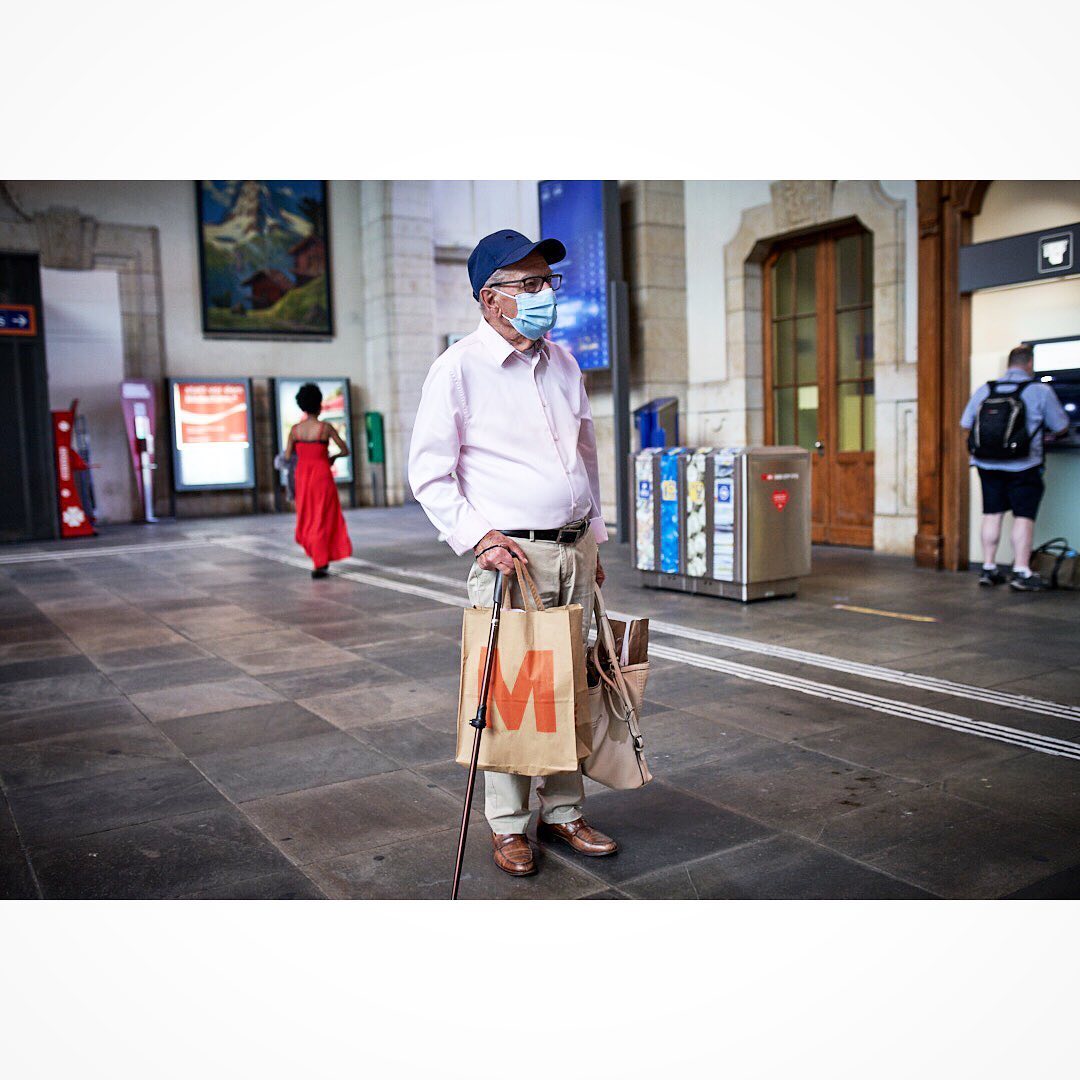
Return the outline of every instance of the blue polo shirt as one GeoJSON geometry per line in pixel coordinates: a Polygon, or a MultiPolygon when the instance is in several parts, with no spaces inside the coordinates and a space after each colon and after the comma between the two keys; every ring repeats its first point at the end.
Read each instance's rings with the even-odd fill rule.
{"type": "MultiPolygon", "coordinates": [[[[1025,406],[1027,432],[1033,436],[1027,457],[1008,460],[984,461],[971,456],[970,463],[984,469],[1018,472],[1043,464],[1043,431],[1058,432],[1069,426],[1069,419],[1056,395],[1050,386],[1036,379],[1022,389],[1021,398],[1025,406]]],[[[964,429],[970,429],[974,424],[980,405],[989,395],[989,384],[983,384],[975,390],[964,410],[960,423],[964,429]]],[[[1000,389],[1007,390],[1032,378],[1022,369],[1009,368],[997,381],[1000,389]]]]}

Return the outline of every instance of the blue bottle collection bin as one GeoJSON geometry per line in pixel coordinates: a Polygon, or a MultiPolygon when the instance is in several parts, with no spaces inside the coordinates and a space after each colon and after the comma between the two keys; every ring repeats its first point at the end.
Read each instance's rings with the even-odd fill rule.
{"type": "Polygon", "coordinates": [[[633,414],[638,434],[638,451],[653,448],[673,448],[677,445],[679,436],[678,413],[678,399],[674,397],[667,397],[652,400],[636,409],[633,414]]]}

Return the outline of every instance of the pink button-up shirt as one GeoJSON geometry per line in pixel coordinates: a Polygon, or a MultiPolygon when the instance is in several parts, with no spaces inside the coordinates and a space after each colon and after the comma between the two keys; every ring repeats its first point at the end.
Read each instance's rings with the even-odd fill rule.
{"type": "Polygon", "coordinates": [[[412,436],[408,476],[415,496],[441,535],[458,555],[470,550],[491,529],[551,529],[587,517],[598,541],[608,539],[600,509],[595,433],[590,406],[578,365],[567,349],[545,340],[529,353],[518,352],[483,319],[475,332],[453,344],[433,363],[425,382],[412,436]]]}

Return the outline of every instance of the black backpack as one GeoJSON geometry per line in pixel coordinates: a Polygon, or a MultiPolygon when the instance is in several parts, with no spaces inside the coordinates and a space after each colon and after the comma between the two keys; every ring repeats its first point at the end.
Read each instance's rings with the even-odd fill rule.
{"type": "Polygon", "coordinates": [[[1012,460],[1026,457],[1029,453],[1033,434],[1028,434],[1026,408],[1021,396],[1023,389],[1034,380],[1026,380],[1012,385],[1011,390],[999,390],[997,381],[989,381],[989,394],[980,405],[974,422],[968,434],[968,448],[972,455],[983,460],[1012,460]]]}

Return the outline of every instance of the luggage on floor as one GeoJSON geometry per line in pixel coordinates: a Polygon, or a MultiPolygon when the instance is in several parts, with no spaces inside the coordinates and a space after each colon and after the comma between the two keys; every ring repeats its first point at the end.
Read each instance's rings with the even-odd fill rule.
{"type": "Polygon", "coordinates": [[[1064,537],[1057,537],[1041,545],[1031,553],[1030,568],[1039,574],[1050,588],[1080,589],[1080,556],[1064,537]]]}

